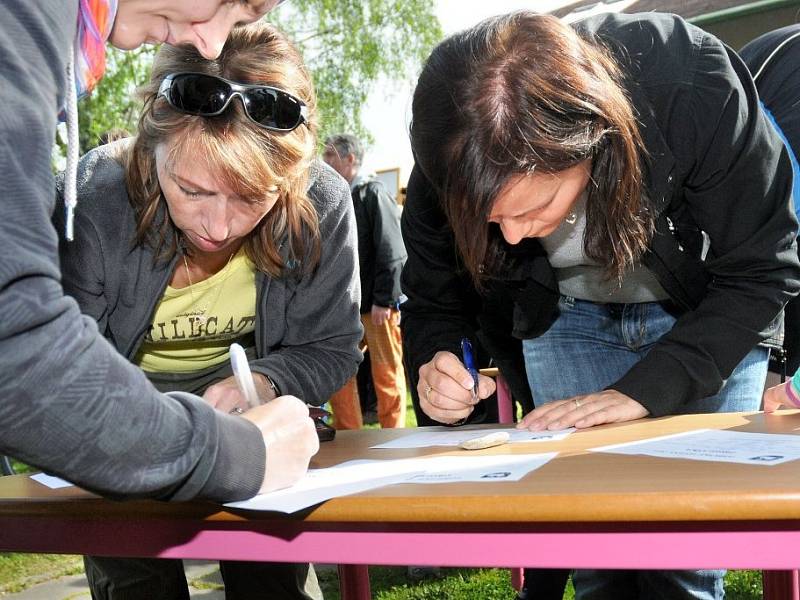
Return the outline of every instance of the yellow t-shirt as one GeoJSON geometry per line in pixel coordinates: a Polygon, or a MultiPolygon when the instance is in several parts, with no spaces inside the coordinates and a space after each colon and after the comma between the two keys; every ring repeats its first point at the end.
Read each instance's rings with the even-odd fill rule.
{"type": "Polygon", "coordinates": [[[254,332],[256,299],[255,265],[241,250],[224,269],[207,279],[178,290],[168,286],[156,309],[151,326],[134,360],[143,370],[151,372],[193,372],[221,364],[229,360],[229,345],[254,332]]]}

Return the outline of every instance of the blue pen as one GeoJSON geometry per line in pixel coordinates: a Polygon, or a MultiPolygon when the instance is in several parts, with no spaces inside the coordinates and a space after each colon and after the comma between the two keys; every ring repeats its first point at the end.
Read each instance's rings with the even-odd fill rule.
{"type": "Polygon", "coordinates": [[[461,341],[461,346],[463,362],[473,379],[473,389],[472,387],[473,400],[477,402],[478,396],[479,376],[473,350],[472,345],[469,339],[465,337],[461,341]]]}

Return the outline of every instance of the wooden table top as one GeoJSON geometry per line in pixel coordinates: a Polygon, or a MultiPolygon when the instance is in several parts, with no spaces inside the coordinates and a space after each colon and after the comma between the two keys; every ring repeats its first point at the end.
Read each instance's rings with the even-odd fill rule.
{"type": "MultiPolygon", "coordinates": [[[[519,454],[558,451],[558,456],[520,481],[426,485],[402,484],[381,488],[361,494],[334,499],[294,515],[233,510],[210,503],[195,502],[174,504],[146,501],[115,502],[101,499],[75,487],[52,491],[24,476],[0,477],[0,516],[59,516],[120,518],[134,514],[142,518],[186,518],[218,521],[302,519],[310,523],[385,522],[402,524],[447,523],[555,523],[560,522],[611,523],[625,522],[800,520],[800,460],[773,466],[745,465],[587,452],[589,448],[705,428],[768,433],[797,434],[800,430],[800,411],[782,411],[774,415],[747,413],[677,416],[608,425],[574,433],[565,440],[507,445],[484,450],[480,454],[519,454]]],[[[335,441],[323,443],[311,467],[325,467],[355,458],[405,458],[464,453],[450,448],[378,450],[368,447],[404,435],[402,430],[339,431],[335,441]]]]}

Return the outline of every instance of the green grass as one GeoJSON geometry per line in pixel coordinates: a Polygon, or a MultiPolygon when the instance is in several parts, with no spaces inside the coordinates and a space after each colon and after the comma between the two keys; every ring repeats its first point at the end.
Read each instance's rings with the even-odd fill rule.
{"type": "MultiPolygon", "coordinates": [[[[413,428],[417,427],[417,422],[415,413],[413,407],[410,391],[407,391],[406,398],[406,405],[405,428],[413,428]]],[[[381,427],[377,422],[373,424],[364,424],[363,429],[377,429],[381,427]]]]}
{"type": "Polygon", "coordinates": [[[33,585],[63,576],[83,573],[83,564],[81,556],[36,554],[0,553],[0,596],[6,593],[13,593],[21,591],[33,585]]]}
{"type": "MultiPolygon", "coordinates": [[[[417,582],[408,581],[405,568],[370,567],[370,580],[373,598],[377,600],[471,600],[478,598],[489,600],[508,600],[514,597],[514,591],[511,586],[509,570],[503,569],[442,569],[442,576],[438,578],[427,578],[417,582]]],[[[759,571],[729,571],[725,579],[726,599],[731,600],[762,600],[761,575],[759,571]]],[[[335,572],[321,572],[320,582],[326,600],[339,600],[338,579],[335,572]]],[[[574,600],[574,591],[570,581],[564,596],[564,600],[574,600]]]]}

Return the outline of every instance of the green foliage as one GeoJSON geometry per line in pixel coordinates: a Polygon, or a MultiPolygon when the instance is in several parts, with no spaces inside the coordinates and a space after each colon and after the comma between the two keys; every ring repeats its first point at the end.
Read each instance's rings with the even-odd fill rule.
{"type": "Polygon", "coordinates": [[[83,99],[79,106],[79,119],[80,143],[82,151],[86,151],[99,144],[101,136],[118,131],[131,132],[135,130],[139,112],[140,103],[135,93],[138,86],[146,82],[149,77],[150,67],[156,49],[151,46],[145,46],[137,50],[126,52],[114,49],[109,46],[107,56],[107,71],[99,86],[88,97],[83,99]]]}
{"type": "MultiPolygon", "coordinates": [[[[510,581],[509,571],[504,569],[441,569],[441,577],[426,577],[418,582],[409,580],[406,567],[369,567],[371,594],[376,600],[472,600],[478,598],[482,600],[507,600],[514,596],[510,581]]],[[[326,600],[340,600],[337,571],[317,569],[320,585],[326,600]]]]}
{"type": "Polygon", "coordinates": [[[725,578],[725,595],[728,600],[760,600],[762,597],[762,572],[754,570],[735,570],[733,571],[728,571],[725,578]]]}
{"type": "Polygon", "coordinates": [[[510,583],[509,571],[500,569],[482,569],[478,570],[456,569],[445,569],[441,578],[426,579],[414,584],[405,583],[386,589],[380,589],[376,586],[374,597],[378,600],[462,600],[479,598],[483,600],[507,600],[514,597],[514,592],[510,583]]]}
{"type": "MultiPolygon", "coordinates": [[[[301,50],[313,76],[319,100],[321,141],[331,133],[346,131],[360,136],[368,143],[372,138],[362,123],[362,110],[367,98],[377,94],[388,95],[384,85],[413,77],[432,47],[443,35],[429,0],[293,0],[265,17],[283,29],[301,50]]],[[[130,52],[124,52],[109,48],[106,75],[95,91],[80,103],[79,116],[81,152],[86,151],[97,145],[102,135],[115,130],[135,131],[140,103],[135,94],[136,88],[147,80],[155,48],[149,46],[130,52]]]]}
{"type": "Polygon", "coordinates": [[[375,84],[413,78],[432,48],[442,37],[442,31],[430,0],[294,0],[267,17],[285,30],[300,48],[313,74],[319,101],[321,120],[320,140],[336,132],[351,132],[370,142],[371,137],[361,124],[362,109],[368,98],[377,95],[388,95],[386,90],[375,84]]]}

